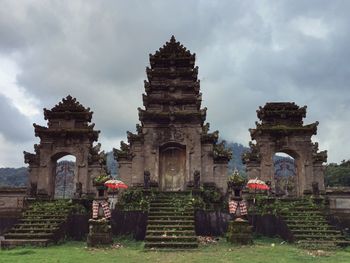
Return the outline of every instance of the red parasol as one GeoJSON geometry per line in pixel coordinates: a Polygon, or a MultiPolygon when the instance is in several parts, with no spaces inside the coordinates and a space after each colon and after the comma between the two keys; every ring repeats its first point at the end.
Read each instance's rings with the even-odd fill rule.
{"type": "Polygon", "coordinates": [[[247,186],[248,188],[252,189],[265,190],[269,190],[270,188],[265,182],[256,178],[257,179],[252,179],[248,181],[247,186]]]}
{"type": "Polygon", "coordinates": [[[129,187],[123,182],[119,180],[113,179],[110,180],[108,180],[103,184],[107,187],[113,189],[118,189],[123,188],[125,189],[129,187]]]}

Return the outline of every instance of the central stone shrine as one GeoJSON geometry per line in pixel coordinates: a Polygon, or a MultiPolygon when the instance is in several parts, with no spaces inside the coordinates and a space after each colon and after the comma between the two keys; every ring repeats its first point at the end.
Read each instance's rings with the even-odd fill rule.
{"type": "Polygon", "coordinates": [[[162,191],[181,191],[194,184],[194,174],[199,175],[201,183],[215,183],[218,188],[226,191],[227,165],[232,155],[230,151],[225,148],[224,142],[218,143],[218,130],[209,134],[209,123],[204,125],[206,118],[206,108],[201,109],[202,97],[200,91],[200,83],[197,77],[199,68],[195,66],[195,54],[192,54],[172,36],[170,40],[154,54],[150,54],[150,63],[151,67],[146,69],[148,81],[144,82],[146,94],[143,94],[143,104],[145,109],[139,108],[139,119],[142,125],[136,124],[137,134],[127,132],[128,143],[121,142],[120,150],[114,149],[114,154],[119,164],[119,171],[120,179],[130,186],[140,186],[144,184],[144,177],[150,177],[150,186],[157,187],[162,191]]]}

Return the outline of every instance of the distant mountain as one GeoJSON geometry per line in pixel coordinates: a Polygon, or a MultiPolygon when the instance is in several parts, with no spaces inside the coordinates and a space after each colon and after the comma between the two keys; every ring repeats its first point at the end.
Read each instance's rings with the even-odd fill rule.
{"type": "Polygon", "coordinates": [[[233,172],[235,168],[236,169],[243,175],[245,174],[245,167],[242,162],[242,155],[250,150],[251,149],[247,147],[242,145],[242,144],[230,142],[227,142],[227,147],[231,149],[232,151],[232,158],[229,163],[228,166],[230,176],[233,172]]]}
{"type": "Polygon", "coordinates": [[[118,166],[117,162],[114,158],[113,153],[113,151],[107,152],[107,158],[106,163],[108,172],[114,177],[116,177],[118,173],[118,166]]]}
{"type": "Polygon", "coordinates": [[[0,187],[22,187],[27,185],[28,177],[28,170],[25,166],[20,168],[0,168],[0,187]]]}

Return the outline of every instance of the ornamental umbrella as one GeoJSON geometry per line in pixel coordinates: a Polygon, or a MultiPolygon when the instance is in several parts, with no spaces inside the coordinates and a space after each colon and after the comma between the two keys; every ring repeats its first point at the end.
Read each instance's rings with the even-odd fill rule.
{"type": "MultiPolygon", "coordinates": [[[[254,193],[253,204],[255,204],[255,200],[256,190],[269,190],[270,188],[265,182],[256,178],[257,179],[250,179],[247,184],[247,187],[251,189],[254,189],[255,191],[254,193]]],[[[252,217],[252,225],[254,225],[253,220],[254,222],[254,217],[252,217]]]]}
{"type": "Polygon", "coordinates": [[[256,178],[257,179],[252,179],[248,181],[247,186],[248,188],[252,189],[265,190],[269,190],[270,188],[265,182],[256,178]]]}
{"type": "Polygon", "coordinates": [[[129,187],[123,182],[119,180],[113,179],[110,180],[108,180],[103,184],[107,187],[113,189],[118,189],[123,188],[125,189],[129,187]]]}
{"type": "Polygon", "coordinates": [[[247,187],[250,189],[254,189],[255,191],[253,202],[254,204],[255,202],[255,196],[257,188],[259,190],[269,190],[270,188],[265,182],[256,178],[257,179],[250,179],[247,184],[247,187]]]}

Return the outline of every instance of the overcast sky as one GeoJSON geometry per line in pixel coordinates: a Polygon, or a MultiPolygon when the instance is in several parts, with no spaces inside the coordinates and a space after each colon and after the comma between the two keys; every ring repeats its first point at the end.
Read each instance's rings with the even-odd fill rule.
{"type": "Polygon", "coordinates": [[[349,129],[350,125],[350,1],[323,0],[257,1],[210,0],[196,1],[134,0],[122,1],[89,1],[85,0],[25,1],[0,0],[0,167],[17,167],[24,166],[22,150],[33,152],[33,144],[40,141],[34,135],[33,122],[44,125],[43,108],[51,108],[69,94],[94,111],[93,118],[97,129],[101,130],[100,139],[103,149],[109,151],[114,147],[118,148],[120,140],[126,140],[126,130],[134,131],[138,118],[137,108],[142,106],[143,81],[146,77],[145,67],[149,65],[148,54],[153,53],[173,36],[196,55],[203,96],[202,106],[208,108],[207,120],[211,125],[211,130],[219,130],[222,138],[248,146],[250,138],[248,129],[254,127],[257,119],[256,110],[269,101],[293,101],[300,106],[308,105],[306,124],[319,121],[318,134],[313,140],[318,141],[321,150],[328,150],[329,162],[339,162],[350,157],[349,129]]]}

